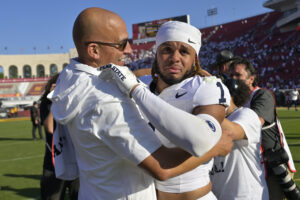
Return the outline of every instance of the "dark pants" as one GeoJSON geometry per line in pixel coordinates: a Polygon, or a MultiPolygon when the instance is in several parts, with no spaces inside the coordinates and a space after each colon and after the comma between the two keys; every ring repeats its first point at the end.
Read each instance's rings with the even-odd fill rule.
{"type": "Polygon", "coordinates": [[[290,104],[288,106],[288,110],[293,104],[295,106],[295,110],[297,110],[297,100],[291,100],[290,104]]]}
{"type": "Polygon", "coordinates": [[[77,200],[78,198],[79,183],[79,179],[77,179],[70,181],[66,181],[58,179],[55,176],[55,172],[51,170],[44,169],[43,171],[43,175],[41,179],[40,186],[41,184],[41,199],[44,200],[63,200],[65,196],[66,190],[68,187],[69,199],[72,200],[77,200]]]}
{"type": "Polygon", "coordinates": [[[40,123],[36,124],[33,122],[32,125],[33,123],[32,130],[32,135],[33,139],[36,139],[36,134],[35,136],[36,128],[38,128],[39,136],[41,140],[43,137],[41,128],[41,124],[40,123]]]}

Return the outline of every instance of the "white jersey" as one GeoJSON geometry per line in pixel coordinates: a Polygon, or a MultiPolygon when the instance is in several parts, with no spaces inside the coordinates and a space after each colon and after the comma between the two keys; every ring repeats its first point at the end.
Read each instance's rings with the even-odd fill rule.
{"type": "Polygon", "coordinates": [[[297,101],[299,96],[299,94],[298,90],[294,90],[290,91],[290,99],[293,101],[297,101]]]}
{"type": "Polygon", "coordinates": [[[136,166],[162,145],[146,122],[143,120],[134,102],[121,92],[118,88],[116,84],[108,80],[104,81],[98,77],[101,72],[95,68],[79,63],[75,60],[71,60],[71,62],[61,73],[57,82],[52,99],[53,101],[51,110],[55,119],[60,123],[67,125],[74,147],[79,170],[80,179],[79,199],[93,199],[106,200],[110,199],[121,200],[129,199],[138,200],[151,200],[156,199],[155,189],[153,179],[139,167],[136,166]]]}
{"type": "Polygon", "coordinates": [[[260,151],[261,141],[261,123],[256,113],[250,109],[241,107],[236,110],[227,117],[231,121],[239,124],[244,129],[247,139],[234,141],[234,146],[231,153],[224,157],[215,157],[214,162],[214,166],[211,172],[211,178],[213,186],[212,190],[219,200],[269,200],[267,187],[265,179],[265,172],[260,151]]]}
{"type": "MultiPolygon", "coordinates": [[[[217,104],[221,104],[225,106],[229,106],[230,100],[230,96],[227,87],[222,84],[220,80],[215,77],[204,77],[196,76],[187,79],[179,83],[166,88],[158,96],[173,106],[192,114],[193,109],[198,106],[210,105],[217,104]]],[[[193,170],[165,181],[155,181],[156,188],[161,191],[172,193],[181,193],[195,190],[202,187],[206,185],[210,182],[209,171],[212,168],[213,160],[201,165],[193,170]]],[[[177,147],[160,133],[156,129],[155,131],[158,137],[165,146],[169,148],[177,147]]]]}

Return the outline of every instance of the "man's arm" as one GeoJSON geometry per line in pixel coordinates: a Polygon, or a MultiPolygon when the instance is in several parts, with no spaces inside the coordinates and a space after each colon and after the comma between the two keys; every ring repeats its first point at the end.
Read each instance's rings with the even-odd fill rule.
{"type": "Polygon", "coordinates": [[[184,172],[189,171],[208,161],[217,156],[225,156],[229,153],[231,152],[233,145],[232,139],[232,135],[231,131],[223,131],[221,138],[215,146],[202,156],[200,157],[191,157],[184,161],[183,163],[176,167],[176,171],[177,169],[180,173],[182,169],[184,172]]]}
{"type": "Polygon", "coordinates": [[[163,181],[187,172],[210,160],[214,157],[219,156],[224,156],[231,152],[233,146],[232,137],[230,131],[224,131],[221,138],[216,145],[201,157],[196,157],[192,156],[188,153],[179,148],[170,149],[163,146],[158,149],[139,164],[139,166],[143,168],[151,174],[155,178],[161,181],[163,181]]]}
{"type": "Polygon", "coordinates": [[[188,171],[189,170],[184,170],[184,168],[179,166],[185,161],[192,156],[191,155],[185,151],[182,150],[178,148],[174,149],[167,148],[163,146],[162,146],[154,152],[140,163],[138,166],[141,167],[147,171],[152,176],[156,179],[159,180],[163,181],[175,176],[179,175],[188,171]]]}
{"type": "Polygon", "coordinates": [[[265,121],[262,117],[259,117],[259,119],[261,123],[262,127],[264,125],[265,121]]]}

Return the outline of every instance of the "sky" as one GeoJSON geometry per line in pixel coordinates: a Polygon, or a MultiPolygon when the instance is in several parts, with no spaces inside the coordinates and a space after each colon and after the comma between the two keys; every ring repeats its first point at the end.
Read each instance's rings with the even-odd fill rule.
{"type": "Polygon", "coordinates": [[[230,22],[272,11],[272,10],[263,7],[263,3],[267,0],[150,0],[146,1],[140,0],[1,0],[0,13],[0,55],[13,54],[33,54],[64,53],[69,52],[69,48],[74,48],[74,44],[72,38],[72,26],[78,14],[87,7],[99,7],[110,10],[120,15],[126,23],[130,39],[132,36],[132,24],[189,14],[191,20],[191,24],[199,28],[203,28],[219,24],[230,22]],[[217,15],[211,16],[207,16],[207,10],[212,8],[217,8],[217,15]]]}

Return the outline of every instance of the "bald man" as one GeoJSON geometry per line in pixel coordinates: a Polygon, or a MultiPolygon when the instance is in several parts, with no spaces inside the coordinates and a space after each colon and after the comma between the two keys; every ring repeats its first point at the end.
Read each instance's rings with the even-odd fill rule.
{"type": "MultiPolygon", "coordinates": [[[[161,144],[148,124],[143,119],[134,102],[127,96],[120,92],[116,84],[98,67],[111,63],[124,66],[124,59],[132,50],[128,41],[128,35],[124,21],[116,14],[110,11],[99,8],[88,8],[80,13],[75,22],[73,29],[73,37],[79,57],[71,60],[70,64],[61,72],[51,99],[53,101],[51,110],[56,121],[66,126],[69,132],[75,150],[76,158],[78,164],[80,184],[79,199],[101,199],[105,200],[120,199],[136,199],[151,200],[156,199],[155,189],[152,176],[159,180],[164,180],[190,170],[195,166],[180,164],[193,155],[200,156],[207,153],[215,156],[224,151],[220,145],[213,146],[218,142],[220,135],[216,134],[209,137],[195,136],[195,131],[187,129],[186,134],[182,135],[182,129],[167,134],[166,137],[172,137],[183,150],[179,149],[174,150],[168,149],[161,144]]],[[[179,114],[185,116],[187,121],[199,130],[196,124],[201,124],[194,115],[183,112],[179,114]]],[[[208,184],[199,191],[200,197],[210,191],[211,185],[208,184]]],[[[172,124],[164,123],[165,129],[172,129],[172,124]]],[[[228,136],[227,144],[222,147],[232,145],[232,140],[228,136]]],[[[175,123],[179,123],[178,119],[174,119],[175,123]]]]}

